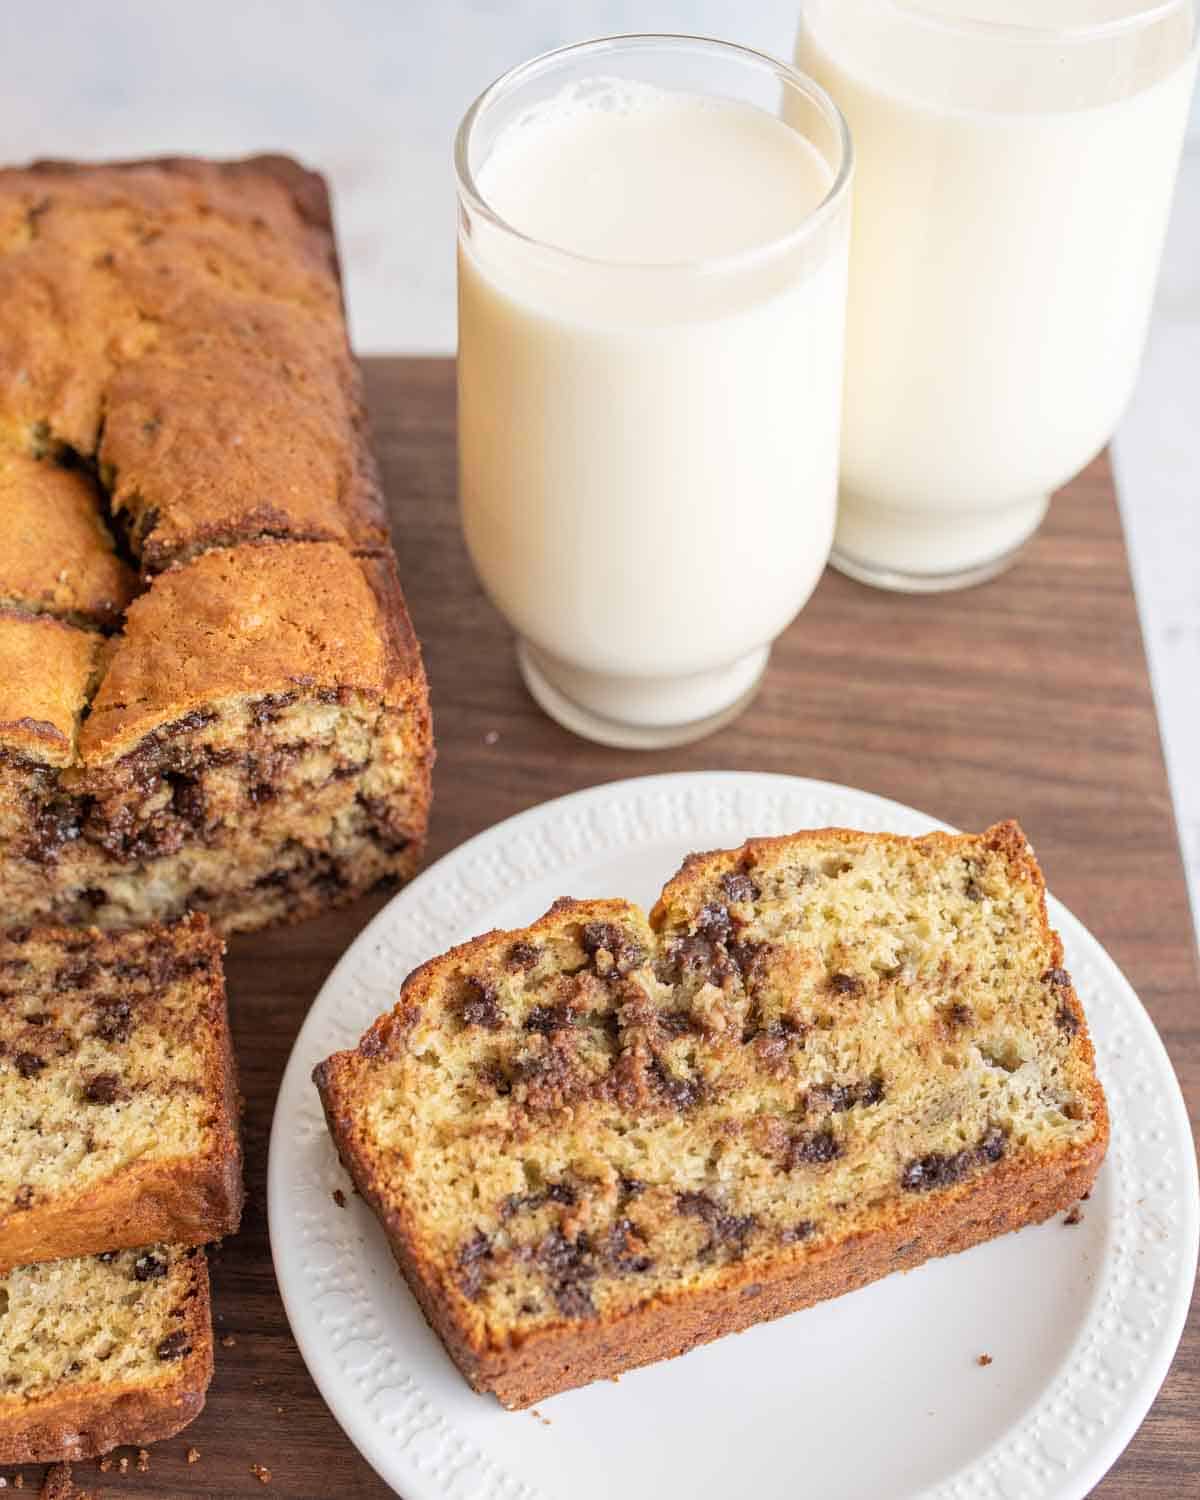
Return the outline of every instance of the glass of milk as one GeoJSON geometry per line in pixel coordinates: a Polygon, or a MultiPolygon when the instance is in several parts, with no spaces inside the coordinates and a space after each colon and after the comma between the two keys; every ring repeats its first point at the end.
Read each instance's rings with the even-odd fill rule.
{"type": "Polygon", "coordinates": [[[1196,66],[1195,0],[803,0],[796,61],[834,97],[851,125],[857,161],[848,311],[840,502],[833,563],[861,581],[913,592],[976,584],[1002,570],[1041,523],[1051,495],[1107,442],[1132,391],[1141,355],[1196,66]]]}
{"type": "Polygon", "coordinates": [[[460,206],[458,396],[460,504],[467,546],[485,590],[515,631],[520,669],[535,700],[562,725],[603,744],[651,748],[695,740],[735,717],[758,689],[773,641],[804,605],[824,568],[833,536],[842,378],[851,152],[843,119],[823,91],[785,64],[739,47],[689,37],[631,36],[593,41],[539,57],[499,79],[467,111],[454,147],[460,206]]]}

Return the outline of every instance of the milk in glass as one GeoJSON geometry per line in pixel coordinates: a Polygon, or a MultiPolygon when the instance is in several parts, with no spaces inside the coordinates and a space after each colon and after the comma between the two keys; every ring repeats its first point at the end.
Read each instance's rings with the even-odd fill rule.
{"type": "Polygon", "coordinates": [[[474,175],[479,204],[459,240],[459,433],[461,509],[467,544],[484,588],[517,632],[525,675],[545,707],[582,732],[620,744],[663,743],[685,737],[754,688],[773,640],[805,602],[826,562],[834,528],[845,293],[846,214],[829,200],[836,170],[804,136],[767,110],[744,102],[602,76],[577,81],[518,114],[498,135],[474,175]]]}
{"type": "Polygon", "coordinates": [[[918,588],[965,582],[994,570],[1038,526],[1053,492],[1106,443],[1132,391],[1142,349],[1195,70],[1191,4],[1156,5],[1151,22],[1132,0],[810,0],[802,8],[797,63],[825,86],[846,115],[855,143],[856,173],[848,315],[841,497],[834,561],[868,580],[918,588]]]}

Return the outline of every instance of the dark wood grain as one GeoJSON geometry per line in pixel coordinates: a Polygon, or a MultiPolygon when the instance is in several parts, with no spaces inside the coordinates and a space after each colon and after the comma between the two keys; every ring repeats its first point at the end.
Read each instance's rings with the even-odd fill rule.
{"type": "MultiPolygon", "coordinates": [[[[521,689],[505,627],[481,595],[461,546],[454,503],[453,369],[446,361],[388,360],[368,362],[370,404],[393,513],[401,570],[432,682],[438,750],[431,859],[506,816],[559,794],[626,776],[678,769],[750,769],[808,775],[866,788],[970,829],[1015,814],[1035,843],[1052,887],[1108,948],[1147,1004],[1174,1060],[1195,1122],[1200,1104],[1200,1027],[1194,942],[1152,697],[1108,461],[1100,458],[1056,500],[1043,531],[1013,571],[978,590],[927,599],[872,592],[831,572],[776,648],[763,692],[740,721],[699,745],[653,754],[607,750],[577,740],[543,717],[521,689]]],[[[376,898],[298,928],[234,941],[227,969],[244,1093],[249,1199],[243,1231],[213,1257],[218,1339],[217,1370],[206,1411],[186,1433],[151,1450],[149,1474],[77,1466],[105,1495],[375,1497],[390,1493],[347,1442],[316,1392],[291,1340],[272,1272],[265,1221],[266,1148],[276,1090],[297,1028],[330,968],[382,900],[376,898]],[[253,1463],[272,1471],[265,1488],[249,1471],[253,1463]]],[[[1148,1420],[1096,1494],[1108,1500],[1193,1494],[1200,1462],[1200,1322],[1195,1305],[1180,1353],[1148,1420]]],[[[36,1493],[42,1472],[29,1469],[24,1484],[36,1493]]]]}

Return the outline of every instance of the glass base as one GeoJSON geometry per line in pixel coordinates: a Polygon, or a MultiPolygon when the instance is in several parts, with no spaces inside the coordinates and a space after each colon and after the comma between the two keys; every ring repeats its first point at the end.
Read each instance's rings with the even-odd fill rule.
{"type": "Polygon", "coordinates": [[[685,678],[630,678],[581,671],[546,655],[528,642],[518,638],[516,649],[518,664],[528,691],[541,708],[559,724],[585,739],[614,748],[652,750],[687,744],[711,734],[740,716],[759,691],[770,654],[769,646],[755,651],[727,667],[685,678]]]}
{"type": "Polygon", "coordinates": [[[843,496],[830,565],[862,584],[891,591],[924,594],[957,590],[985,583],[1010,568],[1040,526],[1050,503],[1047,495],[999,511],[966,518],[952,515],[925,516],[867,508],[843,496]]]}

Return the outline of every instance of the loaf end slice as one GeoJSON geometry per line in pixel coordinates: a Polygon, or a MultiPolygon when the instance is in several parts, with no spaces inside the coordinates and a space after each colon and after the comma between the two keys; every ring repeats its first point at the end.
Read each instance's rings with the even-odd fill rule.
{"type": "Polygon", "coordinates": [[[212,1332],[207,1267],[202,1249],[161,1246],[15,1268],[0,1276],[0,1366],[6,1377],[0,1388],[0,1463],[17,1464],[84,1459],[125,1444],[145,1444],[174,1435],[200,1413],[212,1372],[212,1332]]]}
{"type": "MultiPolygon", "coordinates": [[[[336,544],[272,542],[207,552],[165,572],[129,608],[123,634],[104,649],[103,671],[80,729],[65,706],[45,728],[68,767],[58,776],[21,761],[6,773],[0,745],[0,857],[5,867],[4,910],[9,922],[54,920],[117,928],[202,909],[223,932],[253,930],[276,921],[297,920],[415,872],[425,840],[433,751],[426,677],[390,554],[357,557],[336,544]]],[[[57,621],[38,620],[19,625],[88,638],[57,621]]],[[[6,639],[0,615],[0,661],[6,639]]],[[[0,684],[0,737],[5,695],[0,684]]]]}
{"type": "Polygon", "coordinates": [[[170,924],[112,934],[93,929],[39,927],[0,936],[0,1268],[154,1243],[200,1244],[237,1230],[243,1199],[236,1084],[222,967],[223,944],[201,915],[170,924]]]}
{"type": "Polygon", "coordinates": [[[981,835],[906,838],[830,829],[690,858],[647,918],[629,903],[561,902],[528,930],[483,936],[420,968],[355,1050],[330,1057],[314,1074],[339,1154],[383,1227],[422,1309],[471,1384],[513,1407],[661,1358],[1048,1217],[1088,1191],[1108,1145],[1108,1117],[1083,1013],[1046,915],[1043,879],[1020,828],[1003,823],[981,835]]]}

